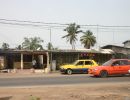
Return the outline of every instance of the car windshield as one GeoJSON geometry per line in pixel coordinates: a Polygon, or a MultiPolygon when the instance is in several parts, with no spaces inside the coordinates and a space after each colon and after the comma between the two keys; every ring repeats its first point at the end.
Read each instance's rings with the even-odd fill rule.
{"type": "Polygon", "coordinates": [[[110,60],[108,61],[101,65],[104,66],[110,66],[112,64],[112,60],[110,60]]]}
{"type": "Polygon", "coordinates": [[[72,63],[74,65],[76,65],[78,61],[77,60],[72,63]]]}

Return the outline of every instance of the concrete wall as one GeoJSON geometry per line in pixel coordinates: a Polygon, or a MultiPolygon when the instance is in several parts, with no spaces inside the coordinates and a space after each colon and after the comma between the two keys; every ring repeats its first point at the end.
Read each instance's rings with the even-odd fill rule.
{"type": "Polygon", "coordinates": [[[126,48],[130,48],[130,41],[129,41],[125,43],[124,44],[125,49],[126,48]]]}

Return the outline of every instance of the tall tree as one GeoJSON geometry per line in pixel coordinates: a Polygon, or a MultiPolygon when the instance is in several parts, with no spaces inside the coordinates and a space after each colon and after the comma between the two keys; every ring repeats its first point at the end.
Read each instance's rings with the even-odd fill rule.
{"type": "Polygon", "coordinates": [[[16,49],[21,50],[22,48],[21,44],[20,46],[19,44],[16,48],[16,49]]]}
{"type": "Polygon", "coordinates": [[[2,49],[7,50],[5,49],[9,49],[9,44],[7,43],[3,43],[2,45],[2,49]]]}
{"type": "Polygon", "coordinates": [[[69,33],[61,38],[66,38],[68,43],[69,41],[72,47],[72,49],[75,49],[75,43],[77,39],[77,34],[83,31],[79,30],[80,28],[80,26],[75,24],[76,23],[71,23],[73,24],[69,24],[67,28],[66,26],[66,29],[63,30],[67,32],[67,33],[69,33]]]}
{"type": "Polygon", "coordinates": [[[50,41],[47,45],[47,49],[50,50],[54,49],[53,48],[52,42],[51,44],[50,41]]]}
{"type": "Polygon", "coordinates": [[[80,38],[81,43],[85,45],[83,46],[88,49],[90,49],[90,47],[95,45],[96,41],[96,38],[91,31],[87,30],[89,31],[83,32],[84,35],[81,37],[80,38]]]}
{"type": "Polygon", "coordinates": [[[52,44],[52,43],[49,42],[47,45],[47,49],[50,50],[58,50],[57,46],[55,49],[52,44]]]}
{"type": "Polygon", "coordinates": [[[41,44],[43,41],[40,37],[29,38],[25,37],[24,40],[23,44],[22,42],[22,47],[23,49],[32,50],[42,50],[43,48],[41,44]]]}

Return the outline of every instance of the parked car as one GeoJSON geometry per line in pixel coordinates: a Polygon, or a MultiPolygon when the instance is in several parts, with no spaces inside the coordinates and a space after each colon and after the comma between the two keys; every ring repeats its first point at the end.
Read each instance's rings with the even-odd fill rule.
{"type": "Polygon", "coordinates": [[[91,74],[93,74],[95,76],[106,77],[110,75],[114,75],[121,74],[121,75],[130,74],[130,60],[126,59],[112,59],[106,62],[101,66],[97,66],[97,67],[89,69],[88,73],[91,74]]]}
{"type": "Polygon", "coordinates": [[[69,74],[69,75],[73,73],[84,73],[88,72],[89,67],[90,68],[92,68],[99,65],[93,60],[76,60],[73,64],[65,65],[61,66],[60,69],[61,73],[69,74]]]}

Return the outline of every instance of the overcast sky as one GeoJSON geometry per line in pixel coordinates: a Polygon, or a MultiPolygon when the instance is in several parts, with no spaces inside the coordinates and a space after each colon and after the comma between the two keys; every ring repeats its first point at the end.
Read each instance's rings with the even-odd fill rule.
{"type": "MultiPolygon", "coordinates": [[[[38,22],[38,21],[42,22],[51,23],[71,23],[75,22],[76,24],[83,25],[96,25],[117,26],[130,26],[130,0],[0,0],[0,19],[18,20],[31,21],[38,22]]],[[[10,47],[15,47],[23,42],[23,38],[26,37],[32,37],[36,36],[41,37],[44,41],[43,45],[45,49],[47,44],[50,40],[50,31],[44,28],[39,27],[25,26],[10,25],[0,24],[0,46],[1,46],[3,42],[9,43],[10,47]]],[[[103,46],[109,44],[122,45],[122,41],[123,42],[127,40],[130,39],[130,27],[125,28],[127,27],[120,28],[116,27],[108,28],[103,28],[99,27],[98,31],[96,27],[88,27],[83,30],[85,31],[89,28],[94,34],[97,37],[98,43],[95,47],[103,46]]],[[[58,47],[61,49],[70,49],[71,47],[69,43],[66,43],[66,39],[64,39],[60,38],[65,35],[65,33],[62,28],[60,29],[52,29],[52,35],[51,40],[52,44],[56,47],[58,47]]],[[[76,44],[76,48],[79,49],[83,48],[83,46],[79,41],[81,35],[83,34],[79,34],[77,43],[76,44]]]]}

